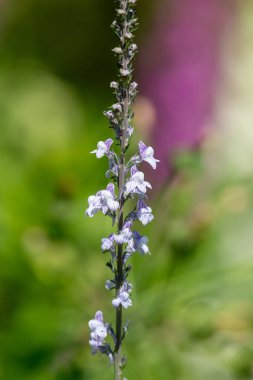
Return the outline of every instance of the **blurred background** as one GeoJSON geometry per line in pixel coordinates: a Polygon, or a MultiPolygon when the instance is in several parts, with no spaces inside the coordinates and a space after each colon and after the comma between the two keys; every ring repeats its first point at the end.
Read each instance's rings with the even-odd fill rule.
{"type": "MultiPolygon", "coordinates": [[[[164,380],[253,380],[253,71],[253,2],[249,0],[139,0],[140,28],[137,35],[140,50],[135,78],[140,84],[140,94],[135,105],[136,132],[132,146],[133,151],[139,138],[155,147],[157,156],[161,161],[157,173],[145,170],[155,189],[151,201],[156,221],[144,231],[150,238],[151,257],[134,257],[131,281],[134,285],[133,307],[124,314],[131,320],[130,332],[125,342],[125,348],[129,361],[126,371],[127,379],[164,380]]],[[[88,153],[96,147],[97,141],[112,136],[102,112],[113,102],[109,85],[116,75],[115,62],[110,50],[117,43],[109,26],[114,17],[113,0],[0,0],[0,335],[0,379],[17,380],[110,380],[113,372],[105,357],[91,357],[88,344],[89,334],[87,323],[97,309],[103,309],[107,321],[115,321],[110,296],[103,286],[109,274],[104,266],[106,259],[100,252],[100,240],[111,232],[111,223],[99,215],[92,219],[83,218],[88,196],[105,187],[106,160],[97,160],[88,153]]]]}

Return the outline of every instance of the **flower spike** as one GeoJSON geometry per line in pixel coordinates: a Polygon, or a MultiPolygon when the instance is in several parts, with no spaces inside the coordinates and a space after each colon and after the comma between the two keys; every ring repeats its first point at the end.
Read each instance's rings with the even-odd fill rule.
{"type": "Polygon", "coordinates": [[[104,112],[115,135],[115,151],[110,149],[113,143],[113,138],[98,142],[96,149],[91,152],[99,159],[105,156],[108,160],[109,166],[105,176],[112,181],[103,189],[88,198],[88,207],[86,211],[87,216],[92,217],[100,211],[106,216],[110,216],[117,226],[117,230],[101,240],[101,249],[104,254],[109,253],[109,261],[105,264],[111,271],[112,277],[106,281],[105,286],[108,291],[113,291],[112,304],[115,311],[115,331],[111,324],[105,322],[101,311],[96,312],[94,319],[89,321],[90,335],[89,343],[93,354],[104,354],[108,356],[110,363],[114,365],[114,380],[127,380],[122,375],[122,370],[125,365],[125,360],[122,354],[122,343],[128,329],[128,322],[123,323],[123,310],[127,309],[133,305],[130,296],[133,286],[128,281],[128,276],[131,270],[130,260],[133,254],[146,255],[150,253],[148,245],[148,238],[133,230],[133,226],[136,221],[140,221],[145,226],[154,219],[151,208],[146,203],[147,191],[152,188],[151,184],[145,180],[143,172],[139,170],[138,166],[145,161],[155,170],[159,160],[155,159],[153,148],[140,141],[138,145],[138,151],[131,157],[127,157],[131,137],[134,131],[132,120],[133,118],[132,105],[137,94],[138,85],[133,79],[133,60],[138,50],[137,46],[134,42],[134,33],[138,25],[135,7],[138,0],[115,0],[116,8],[116,20],[112,22],[112,27],[119,39],[119,45],[112,50],[117,60],[119,69],[118,78],[110,83],[114,98],[113,105],[104,112]],[[125,205],[129,198],[134,198],[136,203],[133,211],[126,215],[125,205]],[[106,340],[111,339],[112,347],[106,340]]]}

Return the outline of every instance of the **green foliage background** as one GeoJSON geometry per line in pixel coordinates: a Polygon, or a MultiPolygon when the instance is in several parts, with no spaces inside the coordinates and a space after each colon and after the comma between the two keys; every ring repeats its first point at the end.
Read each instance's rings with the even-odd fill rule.
{"type": "MultiPolygon", "coordinates": [[[[112,379],[112,371],[105,358],[91,357],[88,345],[88,332],[87,322],[98,308],[104,310],[107,320],[113,321],[114,314],[110,304],[110,296],[102,286],[108,274],[104,266],[106,258],[100,253],[99,240],[111,231],[110,222],[99,216],[93,219],[83,218],[88,196],[104,186],[106,162],[98,161],[87,153],[96,147],[97,140],[108,137],[107,125],[101,113],[111,101],[108,85],[114,74],[114,63],[109,51],[115,42],[108,27],[113,17],[113,7],[106,1],[13,0],[4,4],[0,23],[2,31],[0,42],[0,243],[0,379],[17,380],[57,380],[112,379]]],[[[132,278],[134,285],[133,308],[125,313],[131,322],[125,348],[129,361],[126,372],[128,379],[229,380],[252,380],[253,329],[252,278],[253,261],[252,256],[252,191],[253,183],[251,173],[221,168],[215,151],[204,149],[200,154],[185,154],[178,158],[179,177],[153,200],[156,220],[148,230],[152,254],[151,258],[135,257],[132,278]]],[[[146,2],[140,4],[143,23],[140,38],[146,34],[149,16],[146,2]]]]}

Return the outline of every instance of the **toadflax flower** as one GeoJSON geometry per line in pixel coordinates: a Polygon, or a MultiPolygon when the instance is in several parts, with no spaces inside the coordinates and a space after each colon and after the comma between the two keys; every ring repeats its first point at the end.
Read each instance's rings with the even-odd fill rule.
{"type": "Polygon", "coordinates": [[[90,320],[89,322],[89,326],[91,331],[89,343],[92,349],[92,353],[94,354],[98,352],[104,352],[106,345],[105,341],[104,341],[107,336],[107,330],[103,320],[103,313],[99,310],[95,315],[95,319],[90,320]]]}
{"type": "Polygon", "coordinates": [[[107,187],[106,190],[102,190],[98,192],[95,196],[90,196],[88,199],[89,206],[86,211],[86,214],[90,217],[92,217],[100,210],[106,215],[108,211],[110,211],[115,212],[119,207],[119,203],[116,199],[114,191],[114,184],[110,183],[107,187]]]}
{"type": "Polygon", "coordinates": [[[130,220],[129,222],[125,223],[122,230],[118,233],[120,234],[114,234],[114,239],[117,244],[119,244],[128,243],[132,237],[132,232],[130,228],[132,223],[130,220]]]}
{"type": "Polygon", "coordinates": [[[96,157],[99,158],[103,157],[105,154],[108,158],[110,155],[110,148],[113,142],[113,140],[112,139],[108,139],[105,141],[99,141],[97,145],[97,149],[90,152],[96,154],[96,157]]]}
{"type": "Polygon", "coordinates": [[[147,186],[148,188],[152,188],[152,187],[149,182],[145,181],[144,178],[144,173],[138,170],[136,166],[131,167],[131,176],[127,182],[126,182],[124,194],[126,196],[136,194],[145,194],[147,190],[146,191],[147,186]]]}
{"type": "Polygon", "coordinates": [[[138,202],[137,207],[137,219],[139,219],[143,225],[145,225],[151,222],[154,218],[154,217],[152,214],[152,209],[146,205],[144,201],[141,198],[138,202]]]}
{"type": "Polygon", "coordinates": [[[118,293],[116,298],[113,299],[112,303],[115,308],[117,308],[121,305],[125,308],[127,309],[128,307],[132,306],[132,302],[130,298],[130,294],[129,294],[132,290],[132,284],[131,284],[126,281],[125,281],[118,293]]]}
{"type": "Polygon", "coordinates": [[[89,196],[88,200],[89,206],[87,210],[86,211],[86,215],[90,216],[88,217],[93,217],[97,212],[101,210],[101,197],[97,195],[91,195],[93,196],[89,196]]]}
{"type": "Polygon", "coordinates": [[[148,239],[146,236],[142,236],[136,231],[133,232],[134,242],[134,246],[135,250],[144,255],[150,253],[149,249],[147,245],[148,243],[148,239]]]}
{"type": "Polygon", "coordinates": [[[159,160],[155,159],[154,156],[154,151],[152,147],[147,147],[141,140],[138,145],[139,145],[139,151],[140,157],[142,161],[145,161],[149,163],[153,169],[156,169],[157,162],[159,162],[159,160]]]}
{"type": "Polygon", "coordinates": [[[137,231],[133,231],[132,238],[126,248],[126,252],[132,253],[134,252],[138,252],[144,255],[148,254],[150,253],[147,243],[148,245],[148,238],[145,236],[141,236],[137,231]]]}
{"type": "Polygon", "coordinates": [[[102,238],[102,242],[101,247],[102,251],[109,251],[114,250],[114,235],[112,234],[107,238],[102,238]]]}

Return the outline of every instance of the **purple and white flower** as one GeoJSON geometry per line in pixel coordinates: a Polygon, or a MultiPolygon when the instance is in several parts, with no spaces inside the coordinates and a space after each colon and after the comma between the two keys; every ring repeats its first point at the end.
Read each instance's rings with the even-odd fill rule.
{"type": "Polygon", "coordinates": [[[95,154],[96,154],[96,157],[99,158],[103,157],[105,154],[108,158],[109,157],[111,152],[110,153],[110,148],[113,142],[113,140],[112,139],[108,139],[105,141],[99,141],[97,145],[97,149],[90,152],[90,153],[95,154]]]}
{"type": "Polygon", "coordinates": [[[101,197],[97,195],[91,195],[93,196],[89,196],[88,201],[89,206],[86,211],[86,215],[90,216],[88,217],[93,217],[97,212],[101,210],[101,197]]]}
{"type": "Polygon", "coordinates": [[[107,190],[103,190],[98,193],[101,197],[102,207],[102,211],[105,215],[107,213],[108,209],[111,211],[115,212],[119,207],[119,202],[116,200],[114,184],[113,183],[109,183],[106,189],[107,190]]]}
{"type": "Polygon", "coordinates": [[[130,298],[130,293],[132,289],[132,284],[131,284],[126,281],[125,281],[118,293],[116,298],[113,299],[112,303],[115,308],[117,308],[121,305],[125,308],[132,306],[132,302],[130,298]]]}
{"type": "Polygon", "coordinates": [[[115,288],[115,282],[110,280],[107,280],[105,286],[107,290],[111,290],[115,288]]]}
{"type": "Polygon", "coordinates": [[[148,182],[144,180],[144,173],[140,171],[139,172],[135,165],[131,169],[131,176],[127,182],[126,182],[124,194],[125,196],[136,194],[145,194],[147,190],[147,188],[152,188],[151,184],[148,182]]]}
{"type": "Polygon", "coordinates": [[[107,190],[102,190],[98,192],[95,196],[90,196],[88,199],[89,206],[86,211],[86,214],[90,217],[92,217],[100,210],[106,215],[108,211],[110,211],[115,212],[119,207],[119,203],[115,198],[114,188],[114,184],[110,183],[109,183],[106,189],[107,190]]]}
{"type": "Polygon", "coordinates": [[[114,176],[118,177],[118,172],[119,170],[118,165],[116,161],[114,156],[112,155],[113,156],[109,157],[109,170],[107,170],[106,175],[107,178],[110,178],[111,176],[115,177],[114,176]]]}
{"type": "Polygon", "coordinates": [[[137,231],[133,231],[133,238],[132,240],[126,248],[127,252],[138,252],[144,255],[148,254],[150,253],[147,243],[148,245],[148,238],[145,236],[141,236],[137,231]]]}
{"type": "Polygon", "coordinates": [[[138,145],[139,145],[139,151],[140,157],[142,161],[145,161],[150,164],[153,169],[156,169],[157,162],[159,162],[159,160],[155,159],[154,156],[154,152],[153,148],[149,146],[149,147],[145,145],[141,140],[138,145]]]}
{"type": "Polygon", "coordinates": [[[122,230],[118,233],[120,234],[114,234],[114,239],[117,244],[129,243],[132,237],[132,232],[130,228],[133,222],[129,221],[125,223],[122,230]]]}
{"type": "Polygon", "coordinates": [[[95,319],[90,320],[89,323],[89,327],[91,331],[89,343],[92,349],[92,353],[95,354],[98,352],[104,352],[104,348],[106,345],[105,341],[104,341],[107,336],[107,329],[104,323],[103,318],[103,313],[99,310],[95,315],[95,319]]]}
{"type": "Polygon", "coordinates": [[[153,214],[152,213],[152,209],[146,205],[144,201],[141,198],[138,202],[137,207],[137,217],[141,222],[144,225],[146,225],[151,222],[154,218],[153,214]]]}
{"type": "Polygon", "coordinates": [[[146,236],[142,236],[136,231],[134,231],[133,234],[134,240],[134,244],[135,250],[142,254],[148,254],[150,253],[147,243],[148,245],[148,239],[146,236]]]}
{"type": "Polygon", "coordinates": [[[133,133],[134,129],[131,125],[128,125],[127,132],[127,139],[129,140],[131,137],[133,133]]]}
{"type": "Polygon", "coordinates": [[[101,248],[103,251],[107,251],[114,250],[114,235],[112,234],[107,238],[102,238],[102,241],[101,248]]]}

